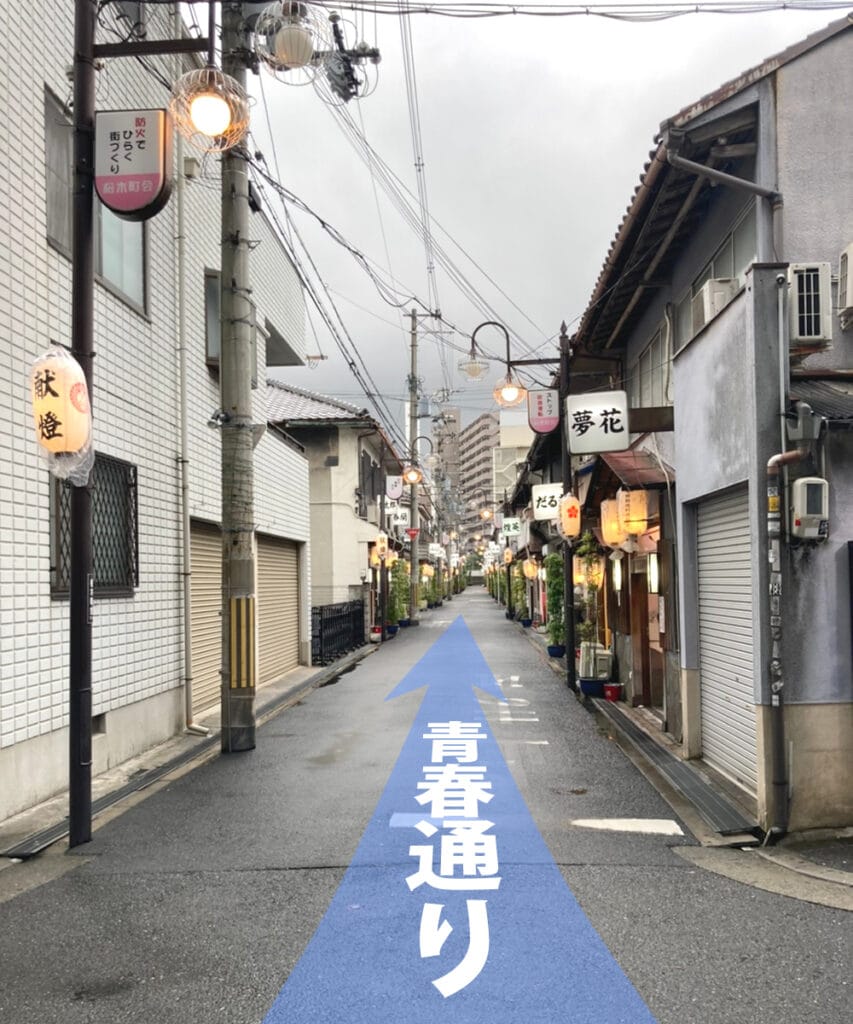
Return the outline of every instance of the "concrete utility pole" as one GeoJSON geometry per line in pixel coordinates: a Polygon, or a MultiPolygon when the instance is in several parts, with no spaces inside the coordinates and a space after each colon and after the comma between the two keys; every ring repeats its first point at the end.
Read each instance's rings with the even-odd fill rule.
{"type": "MultiPolygon", "coordinates": [[[[416,461],[415,440],[418,434],[418,389],[417,366],[417,311],[413,308],[410,313],[411,321],[410,331],[411,363],[409,382],[409,432],[410,458],[413,465],[416,461]]],[[[411,538],[410,599],[410,625],[417,625],[418,599],[417,595],[419,564],[418,556],[419,538],[418,534],[419,526],[418,485],[413,483],[410,487],[410,527],[412,531],[411,538]]]]}
{"type": "MultiPolygon", "coordinates": [[[[221,191],[222,226],[221,277],[220,397],[224,420],[221,426],[222,556],[221,748],[223,752],[245,751],[255,748],[256,624],[254,492],[253,465],[254,438],[251,385],[255,370],[252,337],[253,309],[248,267],[249,239],[248,163],[242,145],[226,152],[222,160],[221,191]]],[[[222,3],[222,69],[244,88],[246,81],[246,47],[241,32],[243,21],[241,2],[222,3]]]]}

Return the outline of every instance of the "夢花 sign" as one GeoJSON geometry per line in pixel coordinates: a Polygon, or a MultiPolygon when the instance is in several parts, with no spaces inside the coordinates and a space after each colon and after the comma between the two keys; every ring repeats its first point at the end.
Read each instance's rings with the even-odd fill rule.
{"type": "Polygon", "coordinates": [[[630,434],[628,426],[628,400],[626,391],[609,391],[567,396],[566,405],[568,447],[571,454],[591,454],[627,450],[630,444],[630,434]]]}

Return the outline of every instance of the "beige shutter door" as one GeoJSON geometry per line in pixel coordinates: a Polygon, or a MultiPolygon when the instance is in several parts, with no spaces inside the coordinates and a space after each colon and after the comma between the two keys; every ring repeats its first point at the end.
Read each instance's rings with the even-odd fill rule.
{"type": "Polygon", "coordinates": [[[299,621],[298,552],[296,543],[259,534],[257,541],[257,611],[258,619],[259,685],[269,683],[299,665],[299,621]]]}
{"type": "Polygon", "coordinates": [[[221,583],[222,561],[221,534],[219,528],[193,522],[191,529],[191,626],[192,711],[196,714],[220,702],[221,630],[221,583]]]}

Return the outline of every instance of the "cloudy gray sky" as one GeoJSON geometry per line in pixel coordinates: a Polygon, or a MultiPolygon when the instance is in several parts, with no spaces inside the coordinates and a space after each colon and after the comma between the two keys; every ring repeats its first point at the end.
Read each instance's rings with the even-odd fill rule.
{"type": "MultiPolygon", "coordinates": [[[[437,260],[435,276],[443,317],[458,330],[436,335],[433,320],[419,320],[419,372],[422,393],[439,397],[448,388],[466,423],[487,407],[502,365],[496,361],[482,383],[472,386],[456,368],[474,328],[485,320],[499,318],[512,331],[512,356],[553,356],[561,320],[571,325],[583,313],[610,244],[637,185],[661,121],[741,72],[843,15],[843,10],[779,11],[756,14],[695,14],[647,24],[588,16],[460,19],[413,13],[409,19],[425,182],[435,238],[481,300],[472,300],[437,260]]],[[[356,260],[303,213],[293,210],[293,220],[361,358],[397,423],[403,423],[410,353],[407,312],[415,303],[422,314],[431,302],[424,244],[388,200],[376,177],[352,148],[333,109],[310,87],[294,88],[265,75],[253,114],[254,144],[262,151],[271,173],[382,270],[397,290],[401,310],[387,303],[356,260]]],[[[382,50],[377,83],[373,93],[344,109],[385,164],[416,195],[417,183],[399,16],[366,14],[347,27],[348,45],[362,39],[382,50]]],[[[369,404],[328,330],[312,311],[307,351],[328,357],[310,367],[290,369],[280,375],[290,383],[362,405],[369,404]]],[[[499,357],[506,351],[502,333],[487,327],[477,335],[478,344],[499,357]]]]}

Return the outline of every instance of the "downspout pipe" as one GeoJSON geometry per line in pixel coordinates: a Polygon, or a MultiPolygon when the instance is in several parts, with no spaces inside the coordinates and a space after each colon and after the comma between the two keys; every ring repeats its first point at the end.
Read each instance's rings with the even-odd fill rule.
{"type": "MultiPolygon", "coordinates": [[[[176,189],[176,239],[177,281],[179,411],[180,429],[180,494],[182,543],[181,566],[183,607],[184,657],[184,707],[185,732],[206,737],[211,729],[194,723],[192,703],[193,694],[192,654],[191,573],[191,555],[189,482],[186,315],[186,212],[185,181],[183,163],[183,141],[180,133],[176,133],[177,184],[176,189]]],[[[180,39],[183,29],[182,15],[175,9],[175,36],[180,39]]]]}
{"type": "Polygon", "coordinates": [[[768,200],[772,213],[773,250],[777,253],[783,252],[781,213],[783,205],[783,194],[778,191],[707,165],[684,158],[678,153],[682,140],[682,134],[669,130],[664,133],[663,140],[667,161],[673,167],[707,179],[712,182],[748,192],[768,200]]]}
{"type": "Polygon", "coordinates": [[[667,146],[667,160],[674,167],[696,175],[704,177],[714,182],[747,191],[770,200],[773,206],[781,205],[783,198],[781,193],[777,191],[709,166],[683,158],[667,146]]]}
{"type": "Polygon", "coordinates": [[[767,509],[767,527],[770,569],[769,580],[769,604],[771,648],[769,671],[771,698],[769,722],[773,802],[771,825],[766,840],[781,838],[788,830],[788,790],[789,786],[785,745],[784,698],[784,683],[782,653],[782,637],[783,623],[781,546],[782,542],[782,501],[780,477],[783,467],[800,460],[805,453],[799,449],[772,455],[766,466],[767,509]]]}

